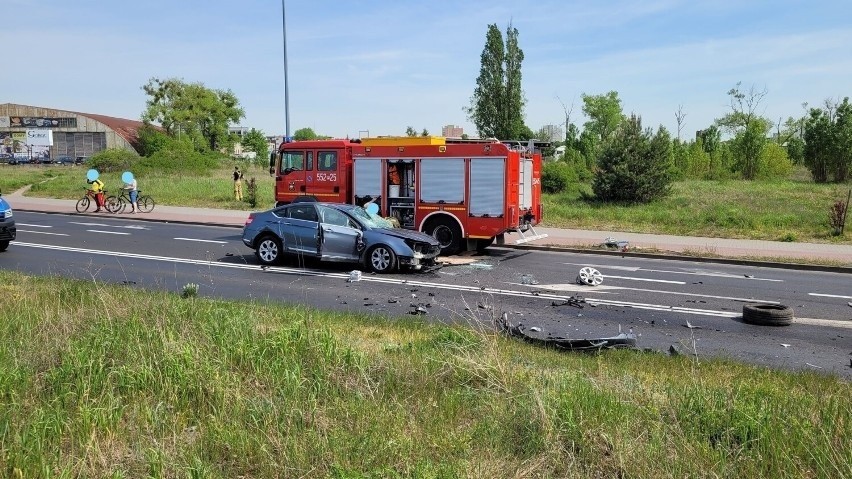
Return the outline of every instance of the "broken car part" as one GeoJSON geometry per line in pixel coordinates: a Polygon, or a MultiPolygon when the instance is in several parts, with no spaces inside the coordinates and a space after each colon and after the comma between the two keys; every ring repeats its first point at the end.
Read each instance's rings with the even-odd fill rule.
{"type": "Polygon", "coordinates": [[[514,325],[510,324],[507,313],[503,313],[497,321],[497,325],[500,331],[508,335],[520,338],[528,342],[540,345],[553,347],[559,349],[571,351],[591,351],[604,349],[625,348],[635,348],[637,338],[634,333],[620,333],[616,336],[597,338],[570,338],[559,336],[554,336],[549,333],[543,338],[538,335],[532,335],[527,331],[539,332],[532,328],[527,328],[521,323],[514,325]]]}

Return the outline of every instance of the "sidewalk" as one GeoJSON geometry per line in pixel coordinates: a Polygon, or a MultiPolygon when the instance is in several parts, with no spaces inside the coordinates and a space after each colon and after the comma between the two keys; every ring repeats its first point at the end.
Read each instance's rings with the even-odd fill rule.
{"type": "MultiPolygon", "coordinates": [[[[549,228],[536,228],[537,234],[546,233],[548,237],[524,245],[535,248],[562,248],[603,251],[598,247],[607,237],[629,242],[628,251],[635,253],[647,252],[661,258],[691,256],[727,258],[732,260],[783,263],[793,260],[800,262],[827,262],[844,267],[836,270],[852,269],[852,246],[814,243],[791,243],[767,241],[629,233],[609,231],[576,230],[549,228]]],[[[88,217],[104,217],[139,220],[152,220],[178,223],[205,224],[221,226],[242,227],[250,211],[180,207],[158,205],[151,213],[131,215],[127,214],[83,213],[88,217]]],[[[34,212],[76,214],[74,200],[62,200],[24,196],[25,188],[4,196],[14,209],[34,212]]],[[[512,245],[519,235],[511,234],[506,237],[506,245],[512,245]]]]}

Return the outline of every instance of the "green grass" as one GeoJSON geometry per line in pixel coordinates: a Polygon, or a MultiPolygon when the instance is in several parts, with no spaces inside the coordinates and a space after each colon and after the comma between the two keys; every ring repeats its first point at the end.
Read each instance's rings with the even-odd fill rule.
{"type": "MultiPolygon", "coordinates": [[[[224,161],[221,168],[210,172],[206,175],[180,175],[153,172],[138,175],[137,180],[139,188],[144,194],[151,195],[159,205],[183,206],[228,209],[247,210],[260,210],[269,208],[274,204],[273,193],[273,179],[265,167],[240,165],[244,172],[243,189],[244,200],[240,203],[234,199],[232,174],[234,163],[224,161]],[[253,209],[247,202],[247,184],[251,177],[256,178],[258,205],[253,209]]],[[[0,165],[0,191],[10,193],[28,184],[33,185],[27,194],[29,196],[68,199],[78,199],[83,196],[86,180],[87,167],[31,166],[16,166],[0,165]]],[[[121,180],[122,172],[101,173],[100,179],[104,181],[108,194],[117,194],[123,184],[121,180]]]]}
{"type": "Polygon", "coordinates": [[[144,293],[122,286],[23,275],[0,270],[0,296],[5,298],[0,327],[0,470],[3,477],[567,477],[852,477],[852,386],[836,378],[812,373],[788,373],[727,362],[624,351],[593,355],[557,353],[481,331],[270,304],[221,301],[162,293],[144,293]]]}
{"type": "MultiPolygon", "coordinates": [[[[839,199],[845,200],[847,192],[852,185],[816,184],[800,179],[770,182],[742,181],[685,181],[674,183],[671,195],[666,199],[647,205],[602,204],[583,200],[582,193],[591,193],[588,184],[572,185],[571,191],[556,195],[544,195],[544,225],[552,227],[696,236],[755,239],[791,242],[812,242],[852,244],[852,218],[843,236],[833,236],[829,227],[829,208],[839,199]]],[[[252,209],[246,201],[238,202],[233,199],[232,162],[223,162],[221,168],[204,175],[178,175],[147,173],[138,178],[140,189],[153,196],[157,204],[165,205],[247,210],[262,210],[273,206],[273,181],[265,167],[249,166],[245,168],[244,197],[249,177],[256,177],[258,205],[252,209]]],[[[28,194],[33,196],[75,199],[83,195],[86,167],[0,166],[0,191],[11,192],[27,184],[34,185],[28,194]]],[[[108,190],[116,191],[121,185],[120,172],[102,174],[108,190]]],[[[798,169],[794,178],[802,177],[802,172],[798,169]]]]}
{"type": "Polygon", "coordinates": [[[583,199],[582,192],[591,193],[588,185],[577,185],[569,192],[553,195],[544,195],[544,222],[546,226],[582,229],[697,236],[825,243],[852,244],[852,225],[847,225],[844,236],[832,236],[829,226],[829,209],[834,202],[841,199],[845,201],[847,192],[852,185],[818,184],[802,181],[753,182],[732,180],[723,182],[711,181],[685,181],[674,183],[671,195],[666,199],[647,205],[619,205],[590,202],[583,199]]]}

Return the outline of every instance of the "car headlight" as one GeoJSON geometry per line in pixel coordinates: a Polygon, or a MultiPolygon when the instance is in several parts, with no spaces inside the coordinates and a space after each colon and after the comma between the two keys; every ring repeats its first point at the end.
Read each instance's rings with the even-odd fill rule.
{"type": "Polygon", "coordinates": [[[415,253],[421,253],[423,250],[424,244],[410,239],[405,239],[404,241],[407,246],[415,253]]]}
{"type": "Polygon", "coordinates": [[[13,216],[13,212],[11,208],[0,213],[0,217],[6,218],[10,218],[13,216]]]}

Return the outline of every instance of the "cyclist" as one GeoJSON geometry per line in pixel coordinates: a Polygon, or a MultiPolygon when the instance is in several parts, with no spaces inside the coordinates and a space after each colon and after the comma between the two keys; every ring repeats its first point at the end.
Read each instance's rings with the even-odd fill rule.
{"type": "Polygon", "coordinates": [[[104,184],[100,179],[88,180],[87,181],[91,186],[91,190],[95,195],[95,199],[97,208],[94,212],[99,212],[103,211],[104,203],[104,184]]]}
{"type": "Polygon", "coordinates": [[[136,213],[138,209],[137,200],[138,202],[138,188],[137,181],[134,176],[129,183],[125,183],[123,189],[128,191],[130,200],[131,208],[132,208],[131,213],[136,213]]]}

